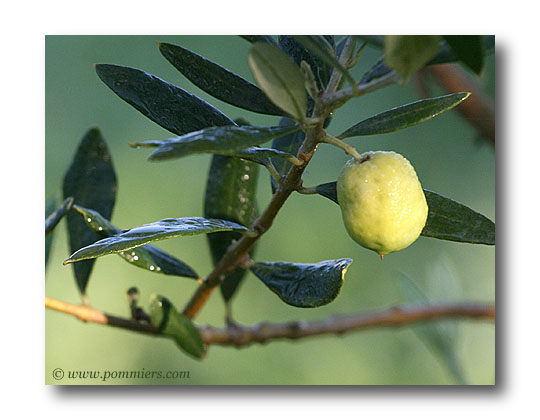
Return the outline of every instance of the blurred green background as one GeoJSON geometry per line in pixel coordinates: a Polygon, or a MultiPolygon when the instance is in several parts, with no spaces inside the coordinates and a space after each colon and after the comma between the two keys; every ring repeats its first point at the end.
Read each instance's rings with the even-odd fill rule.
{"type": "MultiPolygon", "coordinates": [[[[253,82],[247,63],[248,41],[232,36],[46,36],[46,198],[56,197],[60,203],[62,180],[83,134],[92,126],[99,127],[110,148],[118,178],[119,189],[112,222],[123,229],[169,217],[202,216],[205,181],[211,156],[193,156],[178,160],[156,163],[146,162],[148,151],[130,149],[126,142],[168,138],[170,134],[117,97],[95,74],[93,63],[113,63],[140,68],[196,94],[233,118],[243,117],[255,125],[276,125],[279,118],[243,111],[210,97],[185,79],[160,54],[155,42],[170,42],[191,49],[253,82]]],[[[444,361],[427,347],[410,328],[373,330],[294,341],[280,341],[243,348],[212,346],[204,362],[196,362],[178,350],[172,341],[81,322],[72,317],[48,310],[45,315],[46,341],[45,379],[49,384],[321,384],[456,384],[444,361]],[[67,370],[189,370],[191,378],[171,380],[53,380],[52,371],[56,368],[67,370]]],[[[410,278],[434,301],[495,301],[495,247],[461,244],[422,237],[406,250],[387,256],[382,263],[376,254],[355,244],[346,234],[338,206],[323,197],[296,195],[287,202],[271,229],[259,243],[257,259],[311,262],[344,257],[354,258],[340,296],[329,305],[315,309],[300,309],[285,305],[256,278],[249,273],[234,300],[234,315],[241,324],[294,319],[319,319],[334,314],[372,310],[406,302],[399,280],[400,272],[410,278]]],[[[454,199],[495,220],[495,154],[492,145],[478,139],[476,130],[453,110],[429,122],[392,134],[349,139],[360,150],[395,150],[411,160],[424,187],[454,199]]],[[[128,264],[115,255],[97,260],[87,292],[94,307],[126,318],[129,314],[125,293],[130,286],[138,286],[144,305],[152,293],[164,294],[181,309],[197,287],[192,280],[150,273],[128,264]]],[[[495,382],[495,327],[489,322],[465,321],[439,323],[453,333],[456,357],[469,384],[491,384],[495,382]]],[[[328,131],[335,135],[368,116],[419,99],[412,82],[405,87],[394,86],[355,100],[338,110],[328,131]]],[[[80,302],[71,269],[61,264],[69,254],[64,220],[56,230],[46,275],[46,295],[73,303],[80,302]]],[[[211,260],[205,236],[160,241],[158,246],[192,265],[202,276],[211,269],[211,260]]],[[[342,151],[322,144],[304,176],[306,187],[335,180],[347,158],[342,151]]],[[[195,321],[222,327],[225,307],[217,291],[195,321]]],[[[379,56],[380,52],[368,47],[352,74],[358,78],[379,56]]],[[[490,95],[494,95],[494,57],[490,57],[480,81],[490,95]]],[[[260,208],[271,198],[269,177],[261,167],[258,196],[260,208]]],[[[443,93],[433,87],[432,96],[443,93]]]]}

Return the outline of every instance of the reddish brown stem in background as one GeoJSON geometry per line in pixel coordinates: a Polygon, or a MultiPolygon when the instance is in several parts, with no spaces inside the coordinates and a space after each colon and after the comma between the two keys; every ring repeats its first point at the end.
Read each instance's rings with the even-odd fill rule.
{"type": "Polygon", "coordinates": [[[468,91],[472,93],[468,99],[455,108],[459,113],[478,129],[481,136],[491,142],[494,147],[495,143],[495,113],[493,101],[482,89],[477,80],[465,72],[459,65],[453,64],[441,64],[426,68],[446,91],[450,93],[464,91],[468,91]]]}

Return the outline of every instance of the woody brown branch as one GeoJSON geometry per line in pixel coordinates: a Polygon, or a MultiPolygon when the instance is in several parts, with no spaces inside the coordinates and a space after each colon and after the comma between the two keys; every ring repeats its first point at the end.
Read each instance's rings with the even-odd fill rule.
{"type": "MultiPolygon", "coordinates": [[[[205,344],[244,346],[255,343],[261,343],[281,339],[296,339],[331,334],[340,334],[373,328],[405,326],[420,322],[461,318],[493,321],[495,317],[495,307],[490,304],[468,303],[458,303],[456,304],[430,304],[398,306],[387,309],[363,313],[332,317],[321,320],[311,321],[292,321],[284,323],[263,323],[252,326],[231,325],[225,328],[217,328],[209,326],[201,326],[197,327],[205,344]]],[[[49,297],[45,297],[45,306],[50,309],[74,316],[81,321],[106,325],[145,334],[156,335],[163,335],[160,331],[152,325],[110,315],[88,306],[71,304],[49,297]]]]}

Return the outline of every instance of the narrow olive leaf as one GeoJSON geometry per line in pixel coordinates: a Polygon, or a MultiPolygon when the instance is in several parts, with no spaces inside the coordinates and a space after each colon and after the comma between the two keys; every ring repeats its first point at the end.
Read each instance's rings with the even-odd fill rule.
{"type": "Polygon", "coordinates": [[[359,84],[365,84],[370,82],[383,76],[384,76],[392,71],[392,69],[388,67],[385,63],[385,56],[381,56],[373,65],[362,77],[359,82],[359,84]]]}
{"type": "MultiPolygon", "coordinates": [[[[188,265],[160,249],[152,245],[146,245],[123,252],[117,254],[128,262],[136,266],[153,272],[197,279],[199,278],[198,274],[188,265]]],[[[122,233],[122,231],[94,210],[88,209],[75,205],[74,209],[79,212],[89,227],[103,238],[115,235],[122,233]]]]}
{"type": "Polygon", "coordinates": [[[443,38],[455,54],[458,59],[477,74],[480,74],[482,70],[484,62],[484,43],[482,35],[445,35],[443,38]]]}
{"type": "Polygon", "coordinates": [[[301,162],[297,157],[289,153],[274,149],[270,148],[250,147],[236,152],[226,153],[222,153],[227,155],[260,162],[268,158],[272,158],[285,159],[291,162],[296,162],[296,164],[300,164],[301,162]]]}
{"type": "Polygon", "coordinates": [[[118,253],[142,246],[152,242],[182,236],[188,236],[221,231],[229,231],[246,232],[247,228],[231,221],[216,219],[208,219],[200,217],[187,217],[183,218],[170,218],[133,228],[123,232],[100,240],[73,253],[64,263],[64,265],[82,260],[91,259],[114,253],[118,253]]]}
{"type": "Polygon", "coordinates": [[[262,42],[266,42],[272,45],[276,45],[276,42],[272,36],[268,35],[238,35],[242,38],[246,40],[251,43],[262,42]]]}
{"type": "Polygon", "coordinates": [[[57,225],[64,215],[70,210],[73,203],[74,199],[73,197],[68,197],[59,208],[48,216],[45,221],[45,236],[49,235],[57,225]]]}
{"type": "MultiPolygon", "coordinates": [[[[105,218],[110,219],[116,199],[117,181],[110,153],[100,132],[96,127],[86,133],[79,146],[70,167],[65,175],[63,183],[63,192],[64,198],[73,197],[75,204],[96,210],[105,218]]],[[[76,212],[70,211],[66,216],[69,238],[70,249],[72,253],[100,239],[99,235],[88,229],[84,221],[76,212]]],[[[84,295],[93,266],[94,261],[87,261],[75,264],[73,268],[76,281],[80,292],[84,295]]]]}
{"type": "MultiPolygon", "coordinates": [[[[424,189],[425,194],[429,209],[427,223],[420,235],[445,240],[475,244],[495,245],[495,224],[488,218],[459,203],[435,193],[424,189]]],[[[331,182],[316,186],[315,189],[318,194],[327,198],[338,204],[336,186],[336,182],[331,182]]]]}
{"type": "Polygon", "coordinates": [[[366,42],[370,45],[375,47],[381,49],[384,47],[384,36],[382,35],[353,35],[353,36],[357,41],[366,42]]]}
{"type": "MultiPolygon", "coordinates": [[[[256,163],[250,162],[234,157],[214,155],[210,167],[207,180],[204,204],[204,217],[229,220],[245,226],[250,226],[257,216],[256,193],[259,167],[256,163]]],[[[233,242],[240,239],[241,234],[237,232],[218,232],[207,235],[209,245],[214,265],[221,259],[233,242]]],[[[227,275],[221,286],[221,292],[226,303],[233,297],[246,272],[244,268],[238,267],[227,275]]],[[[250,252],[250,258],[255,254],[253,248],[250,252]]]]}
{"type": "Polygon", "coordinates": [[[397,72],[405,83],[411,75],[428,63],[437,53],[439,49],[440,40],[440,36],[422,35],[387,35],[385,38],[385,45],[384,47],[386,64],[397,72]]]}
{"type": "MultiPolygon", "coordinates": [[[[272,143],[272,148],[276,150],[296,156],[300,147],[304,140],[306,134],[302,131],[298,131],[274,139],[272,143]]],[[[284,176],[288,172],[292,165],[290,161],[282,159],[271,159],[272,163],[280,176],[284,176]]],[[[287,126],[294,122],[286,117],[280,119],[279,125],[287,126]]],[[[275,181],[271,176],[272,191],[274,194],[276,188],[275,181]]]]}
{"type": "MultiPolygon", "coordinates": [[[[45,236],[45,267],[47,267],[48,262],[51,249],[52,245],[53,236],[54,236],[51,231],[51,234],[45,236]]],[[[56,207],[56,199],[52,198],[46,202],[45,209],[45,219],[47,220],[48,217],[55,211],[56,207]]]]}
{"type": "MultiPolygon", "coordinates": [[[[362,84],[367,83],[377,78],[384,76],[392,71],[385,63],[384,55],[364,74],[359,83],[362,84]]],[[[437,53],[434,58],[429,61],[426,65],[432,65],[448,63],[458,61],[458,57],[450,47],[447,42],[442,42],[437,53]]],[[[482,44],[483,56],[493,54],[495,45],[494,36],[482,36],[482,44]]],[[[373,42],[371,45],[375,45],[373,42]]]]}
{"type": "Polygon", "coordinates": [[[150,301],[150,313],[152,325],[157,328],[164,334],[171,337],[181,350],[198,360],[202,359],[206,352],[206,348],[198,330],[189,318],[178,312],[169,300],[162,296],[156,295],[152,295],[150,301]]]}
{"type": "MultiPolygon", "coordinates": [[[[164,140],[153,153],[149,156],[149,160],[161,160],[178,158],[194,154],[208,153],[219,154],[236,152],[246,148],[261,144],[280,136],[300,130],[300,126],[296,125],[290,125],[288,126],[265,127],[249,126],[240,126],[211,127],[176,138],[164,140]]],[[[152,146],[155,146],[158,142],[152,141],[152,146]]],[[[136,143],[134,147],[145,145],[136,143]]]]}
{"type": "Polygon", "coordinates": [[[304,86],[304,78],[298,66],[284,53],[276,47],[267,43],[257,42],[251,47],[248,57],[248,63],[258,85],[273,103],[297,120],[302,121],[305,117],[307,109],[307,95],[304,86]]]}
{"type": "Polygon", "coordinates": [[[190,81],[201,89],[214,97],[232,105],[251,111],[264,114],[281,116],[285,114],[282,110],[273,104],[267,97],[263,91],[253,84],[223,67],[201,56],[179,46],[166,43],[159,43],[159,49],[163,56],[190,81]]]}
{"type": "MultiPolygon", "coordinates": [[[[333,69],[332,65],[329,65],[322,59],[308,49],[295,38],[295,36],[285,35],[279,35],[279,48],[289,56],[299,67],[302,61],[306,61],[311,68],[315,76],[318,88],[320,89],[324,89],[328,83],[333,69]]],[[[332,36],[317,36],[325,46],[332,48],[334,45],[334,40],[332,36]]],[[[308,106],[308,110],[311,109],[312,104],[308,106]]]]}
{"type": "Polygon", "coordinates": [[[122,99],[131,105],[144,115],[164,128],[175,134],[180,135],[212,126],[234,125],[233,121],[220,111],[198,97],[155,76],[135,68],[106,64],[96,64],[95,68],[98,75],[105,84],[122,99]]]}
{"type": "Polygon", "coordinates": [[[286,303],[293,306],[307,308],[317,307],[328,304],[336,298],[342,288],[344,277],[352,259],[345,258],[341,259],[325,261],[315,264],[298,264],[286,262],[258,262],[249,268],[260,280],[282,300],[286,303]]]}
{"type": "MultiPolygon", "coordinates": [[[[459,384],[463,385],[467,383],[463,370],[457,355],[455,346],[457,342],[457,330],[444,329],[440,322],[427,322],[410,327],[420,339],[430,350],[444,362],[447,368],[459,384]]],[[[399,284],[404,295],[408,302],[429,303],[429,300],[415,282],[403,273],[398,273],[399,284]]]]}
{"type": "Polygon", "coordinates": [[[420,100],[415,102],[391,109],[364,120],[348,129],[338,136],[340,140],[348,137],[370,135],[390,133],[416,125],[429,120],[453,108],[469,97],[470,93],[466,92],[462,92],[433,98],[420,100]]]}
{"type": "Polygon", "coordinates": [[[428,219],[425,227],[422,233],[423,236],[452,241],[476,244],[495,245],[495,223],[486,217],[459,203],[430,191],[424,190],[429,208],[428,219]]]}
{"type": "Polygon", "coordinates": [[[325,41],[324,37],[315,35],[296,35],[292,37],[307,49],[317,56],[326,63],[331,66],[336,68],[341,73],[351,86],[354,86],[356,83],[348,71],[339,61],[330,45],[325,41]]]}

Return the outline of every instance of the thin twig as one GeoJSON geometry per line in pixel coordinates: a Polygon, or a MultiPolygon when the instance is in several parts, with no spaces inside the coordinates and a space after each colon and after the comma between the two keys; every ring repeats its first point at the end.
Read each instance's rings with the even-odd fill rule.
{"type": "MultiPolygon", "coordinates": [[[[252,326],[241,326],[237,324],[231,324],[224,328],[217,328],[209,326],[197,326],[203,340],[207,344],[242,346],[281,339],[297,339],[328,334],[339,334],[372,328],[385,327],[398,327],[420,322],[457,318],[495,320],[495,307],[489,304],[469,303],[459,303],[457,304],[429,304],[400,306],[382,310],[348,315],[330,317],[322,320],[310,321],[294,321],[282,323],[263,323],[252,326]]],[[[152,325],[110,315],[88,306],[71,304],[49,297],[45,297],[45,306],[50,309],[71,315],[85,322],[107,325],[145,334],[158,335],[163,334],[152,325]]]]}

